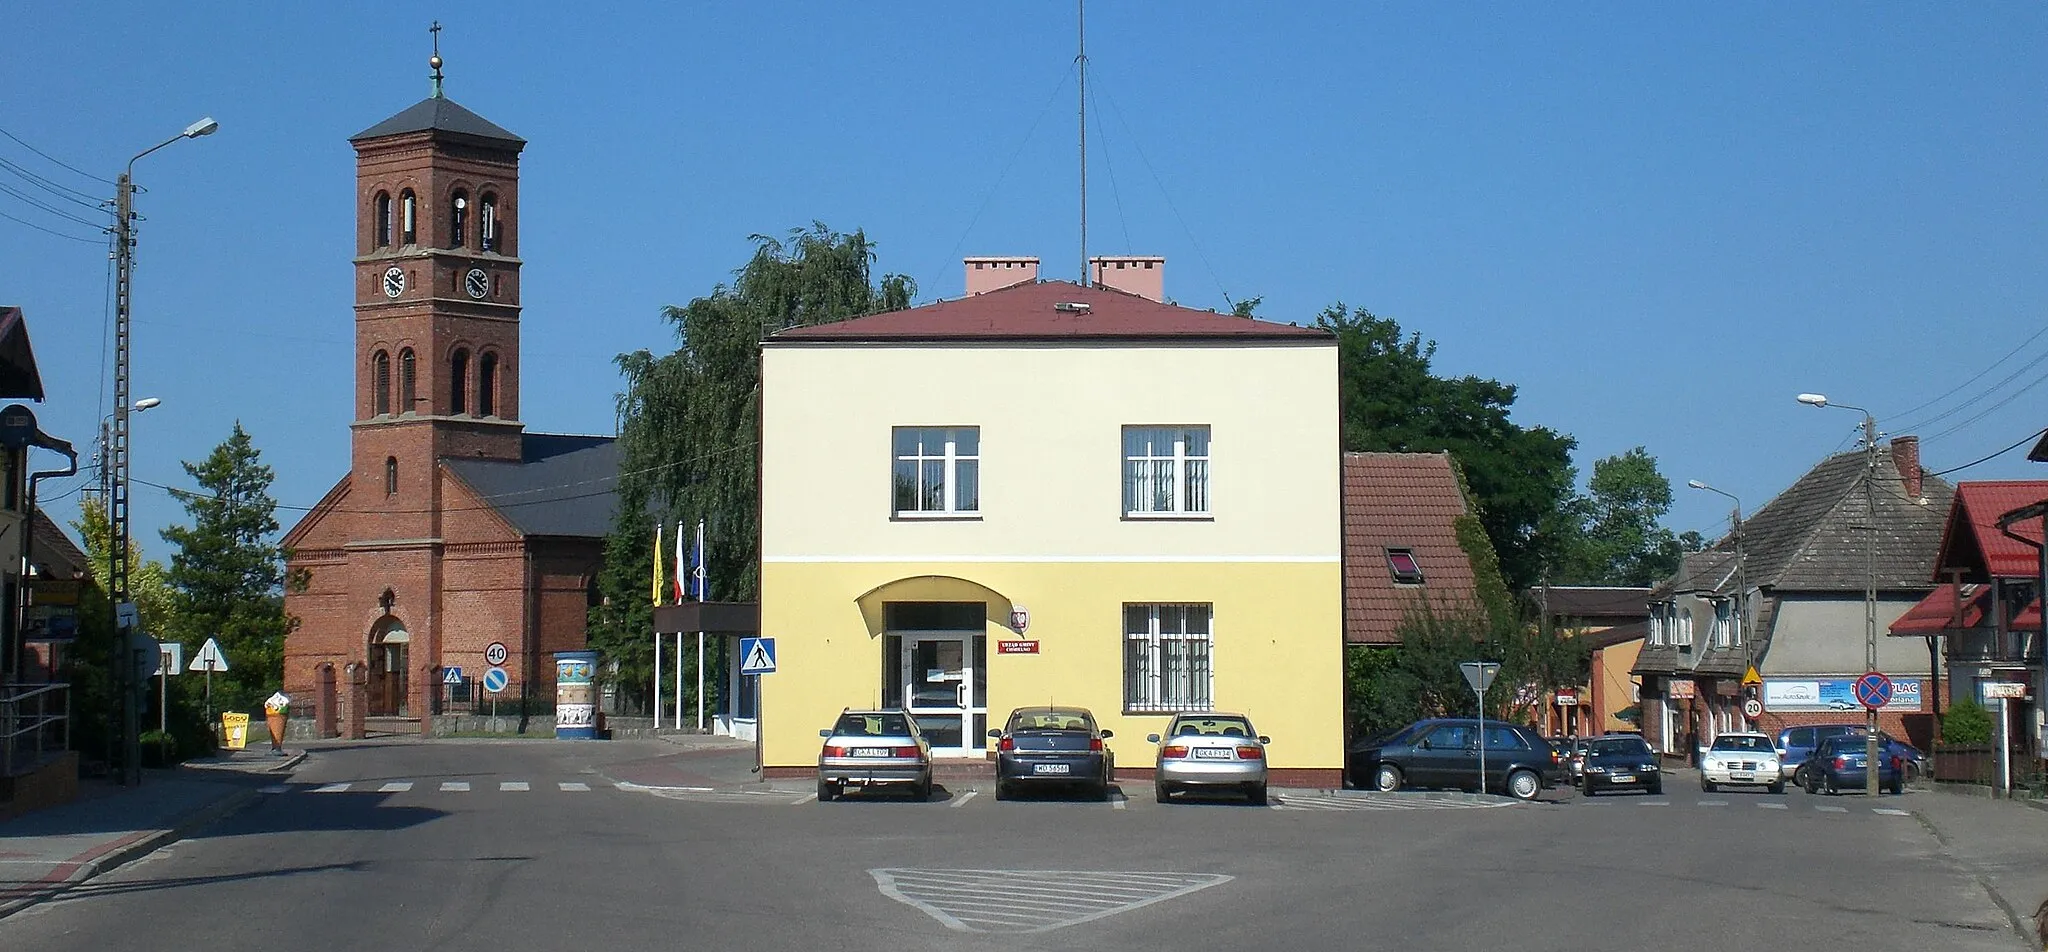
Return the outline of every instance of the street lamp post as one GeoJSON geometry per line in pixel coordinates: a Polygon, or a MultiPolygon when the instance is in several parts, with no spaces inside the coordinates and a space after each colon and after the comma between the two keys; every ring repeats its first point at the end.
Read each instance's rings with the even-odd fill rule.
{"type": "Polygon", "coordinates": [[[218,123],[208,116],[188,126],[180,133],[132,156],[117,182],[115,237],[116,280],[115,299],[115,356],[112,428],[106,449],[111,467],[107,498],[112,547],[108,593],[116,613],[116,681],[122,688],[122,783],[131,785],[140,783],[139,719],[141,691],[147,688],[136,671],[137,661],[125,622],[129,617],[124,606],[129,605],[129,437],[131,342],[131,300],[134,240],[133,167],[138,160],[179,140],[210,135],[218,129],[218,123]]]}
{"type": "MultiPolygon", "coordinates": [[[[1866,672],[1878,672],[1877,610],[1875,552],[1878,536],[1878,519],[1875,503],[1875,484],[1878,456],[1877,432],[1873,415],[1865,408],[1831,402],[1824,394],[1802,393],[1797,396],[1799,403],[1822,408],[1833,406],[1863,413],[1863,428],[1866,460],[1863,481],[1867,518],[1865,614],[1866,640],[1866,672]]],[[[1877,707],[1869,707],[1867,711],[1865,782],[1866,794],[1874,798],[1879,793],[1879,719],[1877,707]]]]}
{"type": "Polygon", "coordinates": [[[1743,649],[1748,668],[1755,668],[1755,656],[1747,621],[1748,615],[1748,589],[1746,581],[1746,564],[1744,540],[1744,520],[1741,500],[1735,495],[1712,486],[1700,480],[1694,479],[1687,482],[1689,488],[1717,494],[1729,499],[1735,504],[1731,522],[1735,548],[1736,569],[1735,616],[1736,638],[1743,649]]]}

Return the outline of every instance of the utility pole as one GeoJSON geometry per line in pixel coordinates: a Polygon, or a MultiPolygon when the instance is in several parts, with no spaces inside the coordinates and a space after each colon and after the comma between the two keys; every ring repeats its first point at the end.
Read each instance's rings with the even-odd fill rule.
{"type": "MultiPolygon", "coordinates": [[[[1875,501],[1875,484],[1878,462],[1877,432],[1873,416],[1865,409],[1863,423],[1866,448],[1866,468],[1864,482],[1867,520],[1865,615],[1866,639],[1866,672],[1878,672],[1876,567],[1875,552],[1879,536],[1878,516],[1875,501]]],[[[1870,706],[1867,710],[1866,765],[1866,794],[1874,799],[1879,793],[1880,746],[1879,741],[1879,714],[1877,708],[1870,706]]]]}

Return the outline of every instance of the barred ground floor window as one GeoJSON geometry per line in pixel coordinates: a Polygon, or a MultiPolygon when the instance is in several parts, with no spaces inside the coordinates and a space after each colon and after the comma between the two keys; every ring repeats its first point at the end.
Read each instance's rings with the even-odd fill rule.
{"type": "Polygon", "coordinates": [[[1155,713],[1210,710],[1212,706],[1212,607],[1207,604],[1126,604],[1125,613],[1124,707],[1127,713],[1155,713]]]}

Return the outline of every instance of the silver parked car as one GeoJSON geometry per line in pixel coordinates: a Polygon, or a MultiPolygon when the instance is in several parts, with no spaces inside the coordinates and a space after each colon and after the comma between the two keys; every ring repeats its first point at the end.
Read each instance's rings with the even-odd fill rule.
{"type": "Polygon", "coordinates": [[[1238,713],[1180,713],[1171,719],[1164,735],[1150,734],[1147,740],[1159,746],[1155,770],[1155,795],[1158,802],[1167,803],[1174,792],[1195,789],[1220,790],[1243,793],[1252,803],[1267,803],[1267,766],[1265,747],[1271,739],[1258,734],[1247,717],[1238,713]]]}
{"type": "Polygon", "coordinates": [[[901,710],[844,710],[833,728],[819,731],[824,740],[819,757],[818,798],[822,803],[832,801],[850,787],[904,786],[916,800],[929,800],[933,785],[930,747],[917,728],[915,721],[901,710]]]}

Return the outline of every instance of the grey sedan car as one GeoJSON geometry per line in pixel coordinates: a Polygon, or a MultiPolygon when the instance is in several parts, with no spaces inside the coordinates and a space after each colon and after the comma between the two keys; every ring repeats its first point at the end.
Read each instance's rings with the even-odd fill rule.
{"type": "Polygon", "coordinates": [[[818,777],[818,800],[829,803],[850,787],[906,787],[916,800],[929,800],[933,785],[930,746],[917,729],[914,719],[899,710],[844,710],[833,727],[819,732],[824,739],[819,758],[818,777]]]}
{"type": "Polygon", "coordinates": [[[1150,742],[1160,745],[1155,770],[1155,795],[1158,802],[1167,803],[1174,792],[1196,789],[1221,790],[1242,794],[1255,804],[1267,803],[1267,763],[1264,749],[1271,739],[1256,732],[1246,715],[1227,713],[1178,714],[1169,722],[1165,735],[1147,735],[1150,742]]]}
{"type": "Polygon", "coordinates": [[[1115,775],[1114,756],[1105,743],[1114,733],[1097,725],[1090,711],[1083,707],[1024,707],[1013,710],[1003,730],[989,730],[989,736],[997,741],[996,798],[1007,799],[1020,787],[1081,786],[1098,799],[1108,799],[1115,775]]]}

